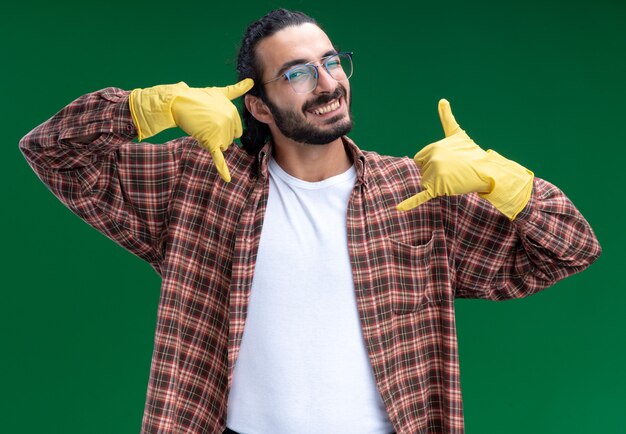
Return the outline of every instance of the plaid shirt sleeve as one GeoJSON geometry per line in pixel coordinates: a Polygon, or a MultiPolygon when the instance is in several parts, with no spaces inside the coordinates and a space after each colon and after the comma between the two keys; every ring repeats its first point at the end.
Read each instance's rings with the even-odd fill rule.
{"type": "Polygon", "coordinates": [[[523,211],[512,223],[487,202],[474,195],[446,198],[451,237],[448,237],[455,276],[456,296],[462,298],[478,298],[501,300],[524,297],[539,291],[570,275],[581,271],[597,259],[601,252],[601,248],[590,226],[573,204],[557,187],[542,179],[535,179],[531,199],[523,211]]]}
{"type": "Polygon", "coordinates": [[[98,230],[133,253],[149,262],[160,273],[159,266],[162,259],[161,246],[167,219],[169,198],[179,176],[179,162],[183,140],[175,140],[163,145],[138,144],[131,141],[138,135],[131,118],[128,102],[129,92],[115,88],[107,88],[83,96],[75,100],[50,119],[34,129],[20,141],[20,148],[30,165],[39,177],[60,200],[77,215],[98,230]]]}

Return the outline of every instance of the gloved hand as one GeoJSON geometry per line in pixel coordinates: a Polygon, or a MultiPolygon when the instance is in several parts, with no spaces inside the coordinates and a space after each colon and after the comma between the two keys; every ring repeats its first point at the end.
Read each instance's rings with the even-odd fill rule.
{"type": "Polygon", "coordinates": [[[501,156],[493,150],[483,151],[460,127],[453,116],[448,100],[441,99],[438,106],[439,114],[446,138],[425,147],[415,155],[414,161],[421,170],[422,178],[421,184],[424,190],[399,204],[396,209],[403,211],[410,210],[435,197],[467,194],[475,192],[481,197],[489,201],[512,221],[524,207],[531,197],[534,174],[522,166],[501,156]]]}
{"type": "Polygon", "coordinates": [[[144,89],[136,89],[131,92],[129,99],[131,114],[139,133],[140,141],[152,136],[168,128],[178,126],[195,139],[211,153],[218,172],[224,181],[229,182],[231,178],[222,153],[234,140],[242,136],[242,126],[238,112],[231,100],[240,97],[252,88],[254,83],[251,79],[245,79],[235,84],[223,87],[191,88],[183,82],[171,85],[161,85],[144,89]]]}

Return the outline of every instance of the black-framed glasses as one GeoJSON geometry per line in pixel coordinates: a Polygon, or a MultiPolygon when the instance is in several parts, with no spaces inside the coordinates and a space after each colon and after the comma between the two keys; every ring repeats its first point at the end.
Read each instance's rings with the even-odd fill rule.
{"type": "MultiPolygon", "coordinates": [[[[313,91],[317,86],[319,74],[318,65],[313,63],[307,63],[293,66],[283,73],[271,80],[262,83],[267,84],[279,80],[283,78],[287,79],[294,91],[299,94],[304,94],[313,91]]],[[[331,77],[338,81],[343,81],[349,79],[353,73],[353,64],[352,60],[353,52],[340,52],[335,54],[323,57],[319,61],[331,77]]]]}

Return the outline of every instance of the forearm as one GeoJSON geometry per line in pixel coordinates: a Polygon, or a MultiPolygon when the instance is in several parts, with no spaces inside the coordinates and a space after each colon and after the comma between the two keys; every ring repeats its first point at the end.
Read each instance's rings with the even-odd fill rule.
{"type": "Polygon", "coordinates": [[[131,118],[128,103],[128,92],[117,88],[108,88],[79,97],[47,121],[35,128],[21,140],[19,146],[26,159],[36,172],[75,169],[93,164],[98,155],[111,153],[124,144],[132,141],[137,136],[137,130],[131,118]]]}
{"type": "Polygon", "coordinates": [[[487,203],[474,196],[459,199],[455,215],[453,251],[456,273],[457,297],[486,298],[496,300],[524,297],[545,288],[570,275],[581,271],[595,261],[602,251],[590,226],[573,204],[558,188],[541,179],[535,179],[531,198],[526,207],[513,222],[508,221],[487,203]]]}
{"type": "Polygon", "coordinates": [[[595,261],[601,253],[601,247],[590,225],[569,198],[557,187],[544,180],[538,179],[535,183],[533,194],[529,203],[519,216],[513,223],[528,254],[533,256],[533,266],[540,270],[554,282],[574,273],[581,271],[595,261]]]}

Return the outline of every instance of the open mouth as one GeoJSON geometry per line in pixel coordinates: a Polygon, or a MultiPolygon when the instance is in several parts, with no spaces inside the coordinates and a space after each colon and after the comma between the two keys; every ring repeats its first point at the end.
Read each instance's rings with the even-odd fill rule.
{"type": "Polygon", "coordinates": [[[326,115],[334,112],[338,110],[341,106],[341,102],[339,99],[335,99],[324,105],[316,107],[312,109],[306,110],[310,113],[320,116],[326,115]]]}

